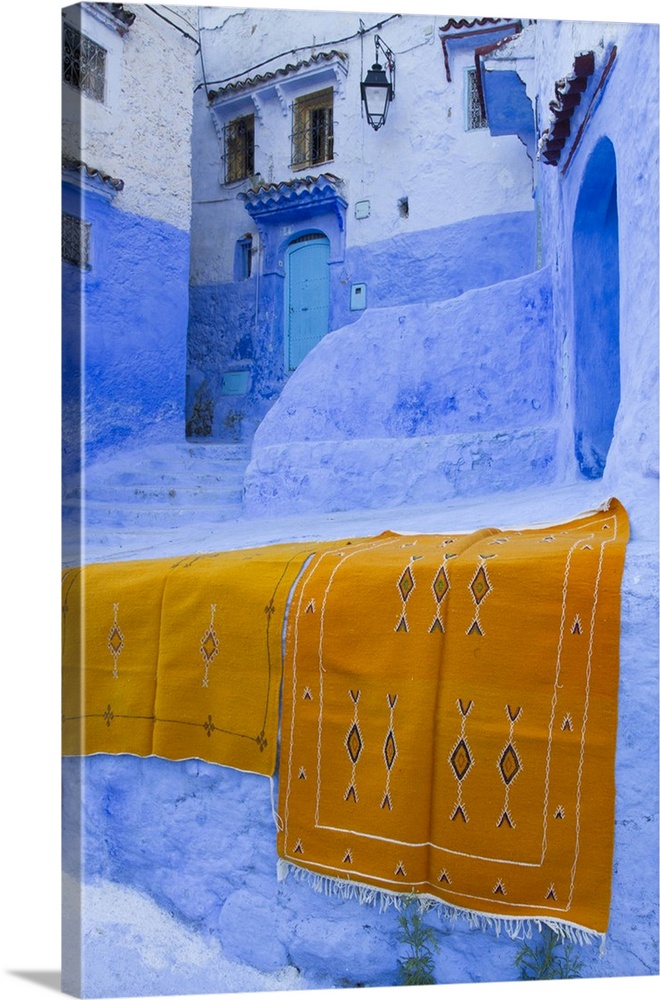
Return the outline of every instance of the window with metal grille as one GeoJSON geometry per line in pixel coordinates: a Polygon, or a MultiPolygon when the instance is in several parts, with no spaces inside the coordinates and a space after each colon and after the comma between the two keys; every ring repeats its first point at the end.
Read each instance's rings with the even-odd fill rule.
{"type": "Polygon", "coordinates": [[[466,75],[466,130],[472,130],[483,129],[487,127],[487,121],[481,103],[477,83],[477,76],[476,69],[468,69],[466,75]]]}
{"type": "Polygon", "coordinates": [[[106,50],[82,34],[66,22],[63,26],[63,80],[93,100],[103,103],[105,98],[106,50]]]}
{"type": "Polygon", "coordinates": [[[249,177],[255,173],[254,150],[254,115],[248,115],[233,120],[224,127],[225,147],[225,183],[230,183],[249,177]]]}
{"type": "Polygon", "coordinates": [[[333,89],[329,88],[295,100],[293,108],[292,158],[292,166],[298,169],[333,160],[333,89]]]}
{"type": "Polygon", "coordinates": [[[62,260],[85,270],[90,269],[90,242],[91,224],[71,215],[63,213],[62,218],[62,260]]]}

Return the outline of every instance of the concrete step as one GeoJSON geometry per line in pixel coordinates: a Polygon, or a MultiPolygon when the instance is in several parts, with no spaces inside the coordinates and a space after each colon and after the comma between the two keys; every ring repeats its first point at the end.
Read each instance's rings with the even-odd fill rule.
{"type": "Polygon", "coordinates": [[[181,503],[194,502],[196,497],[207,497],[209,504],[214,497],[229,494],[238,498],[242,496],[244,475],[246,467],[245,463],[236,463],[234,467],[225,469],[214,474],[198,474],[192,471],[184,474],[158,475],[149,476],[142,472],[115,473],[112,478],[87,478],[84,491],[80,486],[65,488],[62,498],[67,502],[80,501],[84,493],[90,500],[101,500],[111,502],[118,500],[141,502],[146,500],[167,503],[178,497],[181,503]]]}
{"type": "Polygon", "coordinates": [[[249,445],[209,445],[159,444],[119,454],[108,460],[97,462],[86,471],[83,487],[77,483],[63,490],[62,522],[71,526],[75,536],[76,526],[82,524],[87,541],[93,534],[133,532],[148,530],[169,531],[199,521],[215,523],[240,517],[242,510],[243,478],[249,459],[249,445]]]}
{"type": "Polygon", "coordinates": [[[145,468],[116,471],[109,475],[95,475],[86,477],[87,486],[99,486],[103,485],[116,486],[142,486],[153,483],[164,486],[173,486],[189,484],[191,482],[210,485],[241,480],[248,463],[243,461],[228,461],[210,470],[203,467],[198,468],[174,469],[167,471],[145,468]]]}
{"type": "Polygon", "coordinates": [[[167,474],[194,469],[201,471],[211,472],[229,462],[248,463],[250,456],[250,446],[243,444],[219,444],[199,445],[177,444],[157,444],[117,454],[111,458],[94,463],[87,471],[88,476],[100,474],[106,478],[117,472],[148,470],[154,473],[161,472],[167,474]]]}
{"type": "Polygon", "coordinates": [[[241,513],[241,502],[227,502],[224,498],[212,505],[184,505],[168,506],[157,504],[116,503],[112,504],[93,501],[86,502],[82,508],[67,504],[63,508],[63,518],[65,522],[83,524],[87,532],[90,528],[106,527],[110,529],[130,529],[146,527],[174,528],[200,521],[207,523],[214,523],[239,517],[241,513]]]}
{"type": "MultiPolygon", "coordinates": [[[[196,505],[212,507],[217,502],[229,502],[241,504],[243,489],[243,473],[214,482],[193,483],[189,480],[173,483],[141,482],[137,484],[94,484],[86,489],[87,503],[104,503],[109,505],[133,503],[137,505],[158,504],[166,507],[196,505]]],[[[79,495],[65,497],[65,503],[78,508],[83,507],[83,498],[79,495]]]]}

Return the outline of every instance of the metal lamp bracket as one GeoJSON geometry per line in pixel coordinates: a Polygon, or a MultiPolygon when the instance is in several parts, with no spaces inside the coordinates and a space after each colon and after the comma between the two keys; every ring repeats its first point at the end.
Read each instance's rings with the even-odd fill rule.
{"type": "Polygon", "coordinates": [[[375,62],[379,63],[378,53],[381,48],[386,58],[387,66],[390,74],[391,92],[391,101],[395,96],[395,59],[394,54],[380,36],[376,34],[375,39],[375,62]]]}

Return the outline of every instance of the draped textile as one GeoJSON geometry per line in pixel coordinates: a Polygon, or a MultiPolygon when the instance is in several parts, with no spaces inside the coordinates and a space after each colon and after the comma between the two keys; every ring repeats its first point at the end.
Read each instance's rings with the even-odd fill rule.
{"type": "Polygon", "coordinates": [[[620,588],[629,523],[624,508],[614,499],[607,507],[550,528],[503,532],[490,528],[467,535],[395,535],[336,544],[312,558],[297,585],[288,619],[283,693],[278,848],[285,870],[291,864],[328,889],[404,893],[416,892],[465,911],[510,921],[533,918],[604,934],[608,922],[614,830],[614,761],[617,715],[620,588]]]}
{"type": "Polygon", "coordinates": [[[63,749],[65,754],[122,753],[178,759],[197,758],[271,776],[275,769],[282,660],[282,628],[290,590],[309,553],[319,547],[312,544],[291,544],[181,558],[90,565],[65,572],[63,582],[63,749]]]}

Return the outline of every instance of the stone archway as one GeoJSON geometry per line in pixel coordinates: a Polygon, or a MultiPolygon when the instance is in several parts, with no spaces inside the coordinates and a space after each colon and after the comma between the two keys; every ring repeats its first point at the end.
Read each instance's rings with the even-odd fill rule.
{"type": "Polygon", "coordinates": [[[574,363],[575,382],[574,437],[575,453],[581,475],[593,479],[602,477],[613,436],[615,420],[620,401],[619,318],[619,247],[616,162],[614,148],[609,138],[603,138],[596,144],[585,169],[576,207],[573,236],[574,363]]]}

